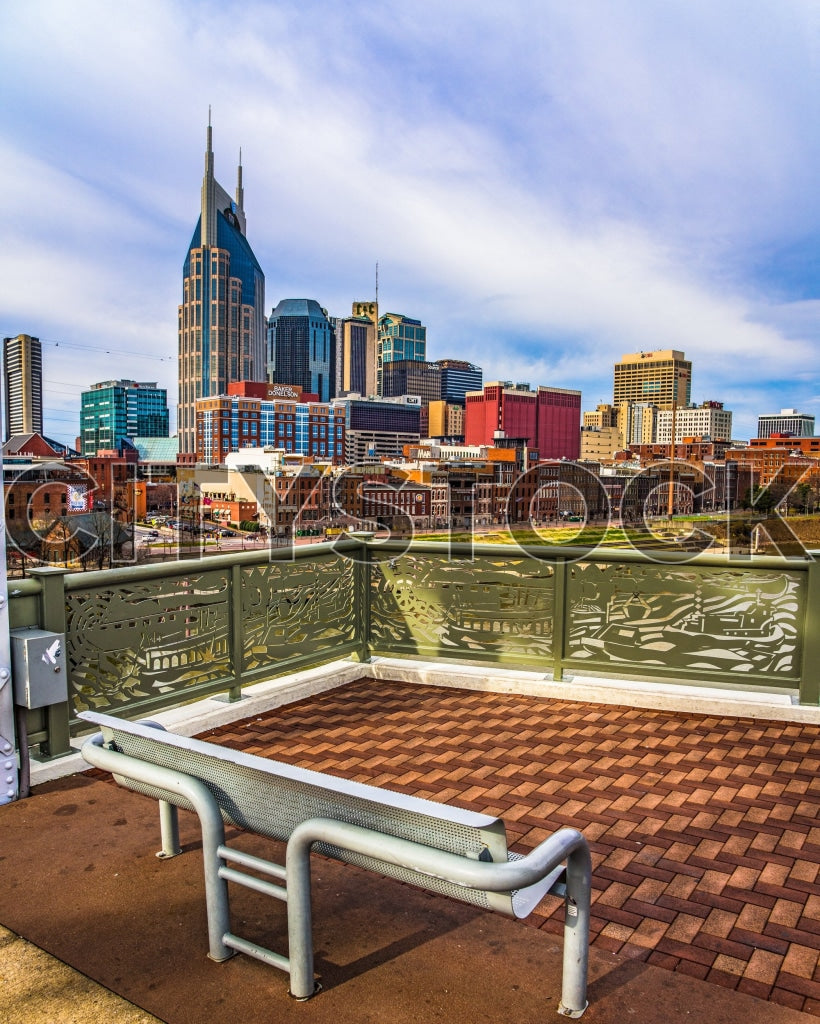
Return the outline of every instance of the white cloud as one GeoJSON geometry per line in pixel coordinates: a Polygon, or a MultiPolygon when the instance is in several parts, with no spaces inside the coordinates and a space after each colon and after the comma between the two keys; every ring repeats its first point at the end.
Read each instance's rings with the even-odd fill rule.
{"type": "MultiPolygon", "coordinates": [[[[695,365],[695,386],[703,397],[740,401],[751,424],[750,403],[801,404],[781,393],[791,380],[816,397],[818,386],[804,381],[819,336],[816,303],[785,303],[782,283],[767,285],[758,254],[820,232],[820,210],[813,178],[820,147],[815,111],[817,54],[807,41],[820,25],[816,5],[788,0],[774,7],[690,2],[491,4],[291,4],[76,3],[34,0],[3,12],[0,79],[14,100],[0,136],[0,202],[9,241],[0,258],[5,283],[1,320],[15,330],[47,330],[67,339],[160,359],[174,353],[182,258],[196,219],[207,103],[213,103],[217,177],[231,189],[238,147],[243,146],[249,238],[266,272],[268,306],[292,294],[315,296],[335,314],[372,291],[374,262],[381,261],[382,304],[424,319],[434,353],[463,355],[485,365],[486,375],[583,388],[585,406],[604,398],[613,363],[623,352],[662,347],[683,348],[695,365]]],[[[100,373],[86,363],[59,369],[72,377],[146,376],[119,359],[117,372],[100,373]]]]}

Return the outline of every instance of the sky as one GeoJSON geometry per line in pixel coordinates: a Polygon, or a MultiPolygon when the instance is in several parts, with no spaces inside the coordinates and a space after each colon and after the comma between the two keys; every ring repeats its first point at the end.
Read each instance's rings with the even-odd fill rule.
{"type": "Polygon", "coordinates": [[[302,0],[197,2],[174,0],[31,0],[0,4],[0,282],[0,327],[4,337],[29,332],[43,342],[45,433],[71,444],[79,431],[80,392],[99,380],[127,378],[165,386],[174,416],[177,390],[177,307],[182,297],[182,264],[198,216],[209,105],[212,111],[216,178],[232,194],[241,146],[249,241],[265,273],[267,313],[283,298],[314,297],[332,315],[348,315],[353,301],[375,297],[377,263],[380,309],[416,317],[427,326],[428,358],[465,358],[483,367],[484,379],[581,389],[583,410],[612,400],[613,366],[625,353],[675,348],[692,361],[692,401],[721,400],[733,413],[735,438],[756,437],[757,416],[791,408],[820,417],[820,117],[820,0],[438,0],[302,0]]]}

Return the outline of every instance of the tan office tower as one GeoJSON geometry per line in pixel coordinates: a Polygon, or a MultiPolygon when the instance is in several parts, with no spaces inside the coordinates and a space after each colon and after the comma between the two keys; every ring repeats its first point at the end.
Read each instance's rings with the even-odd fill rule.
{"type": "Polygon", "coordinates": [[[3,360],[4,359],[5,438],[20,434],[43,433],[42,384],[42,363],[41,344],[38,338],[23,334],[4,338],[3,360]]]}
{"type": "Polygon", "coordinates": [[[684,353],[676,350],[659,350],[624,355],[614,368],[613,406],[619,406],[625,403],[650,403],[661,409],[671,409],[674,404],[681,407],[690,405],[692,364],[685,359],[684,353]]]}
{"type": "Polygon", "coordinates": [[[376,395],[376,356],[378,313],[378,303],[370,301],[356,301],[352,307],[352,316],[341,321],[339,343],[341,354],[341,394],[357,393],[365,396],[376,395]]]}
{"type": "Polygon", "coordinates": [[[178,421],[179,453],[193,455],[196,450],[196,399],[226,394],[228,384],[244,380],[264,381],[266,377],[264,294],[264,275],[247,241],[243,195],[241,153],[234,200],[215,179],[211,127],[209,122],[201,198],[201,213],[186,256],[183,272],[183,301],[179,308],[179,390],[178,421]]]}

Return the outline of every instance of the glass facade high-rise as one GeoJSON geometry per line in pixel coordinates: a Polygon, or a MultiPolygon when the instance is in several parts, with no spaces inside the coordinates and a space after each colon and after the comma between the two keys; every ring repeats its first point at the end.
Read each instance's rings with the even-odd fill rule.
{"type": "Polygon", "coordinates": [[[5,434],[6,440],[13,435],[43,432],[42,386],[42,363],[41,344],[38,338],[23,334],[4,338],[3,358],[4,362],[4,380],[5,434]]]}
{"type": "Polygon", "coordinates": [[[317,301],[310,299],[283,299],[274,308],[268,321],[268,380],[272,383],[290,384],[318,396],[319,401],[326,402],[332,397],[331,390],[335,388],[334,342],[335,334],[326,314],[317,301]]]}
{"type": "Polygon", "coordinates": [[[209,123],[201,199],[201,213],[188,250],[183,269],[183,301],[179,308],[179,387],[178,428],[180,453],[194,453],[196,444],[195,402],[199,398],[224,394],[229,383],[242,380],[265,380],[265,358],[264,274],[247,240],[241,157],[234,200],[215,179],[211,127],[209,123]]]}
{"type": "Polygon", "coordinates": [[[121,447],[123,442],[136,437],[167,437],[169,432],[169,416],[166,390],[153,383],[118,380],[97,383],[81,394],[81,421],[80,438],[82,456],[93,456],[100,450],[113,450],[121,447]]]}
{"type": "Polygon", "coordinates": [[[378,325],[376,376],[376,387],[378,396],[383,394],[383,368],[386,363],[401,360],[426,361],[426,327],[419,321],[400,314],[387,313],[379,318],[378,325]]]}
{"type": "Polygon", "coordinates": [[[463,360],[446,358],[438,360],[435,364],[441,369],[441,399],[449,403],[457,403],[463,405],[465,401],[465,396],[468,391],[477,391],[483,388],[483,371],[480,367],[463,360]]]}

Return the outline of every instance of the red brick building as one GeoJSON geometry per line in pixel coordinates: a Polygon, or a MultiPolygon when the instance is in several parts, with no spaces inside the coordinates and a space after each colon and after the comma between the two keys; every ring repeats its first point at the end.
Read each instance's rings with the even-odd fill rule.
{"type": "Polygon", "coordinates": [[[499,432],[508,439],[520,440],[528,447],[537,450],[541,458],[565,459],[578,459],[580,451],[581,392],[559,388],[539,387],[535,392],[527,385],[513,385],[509,382],[495,382],[485,385],[482,391],[468,392],[465,397],[464,439],[466,445],[492,445],[497,443],[499,432]]]}

